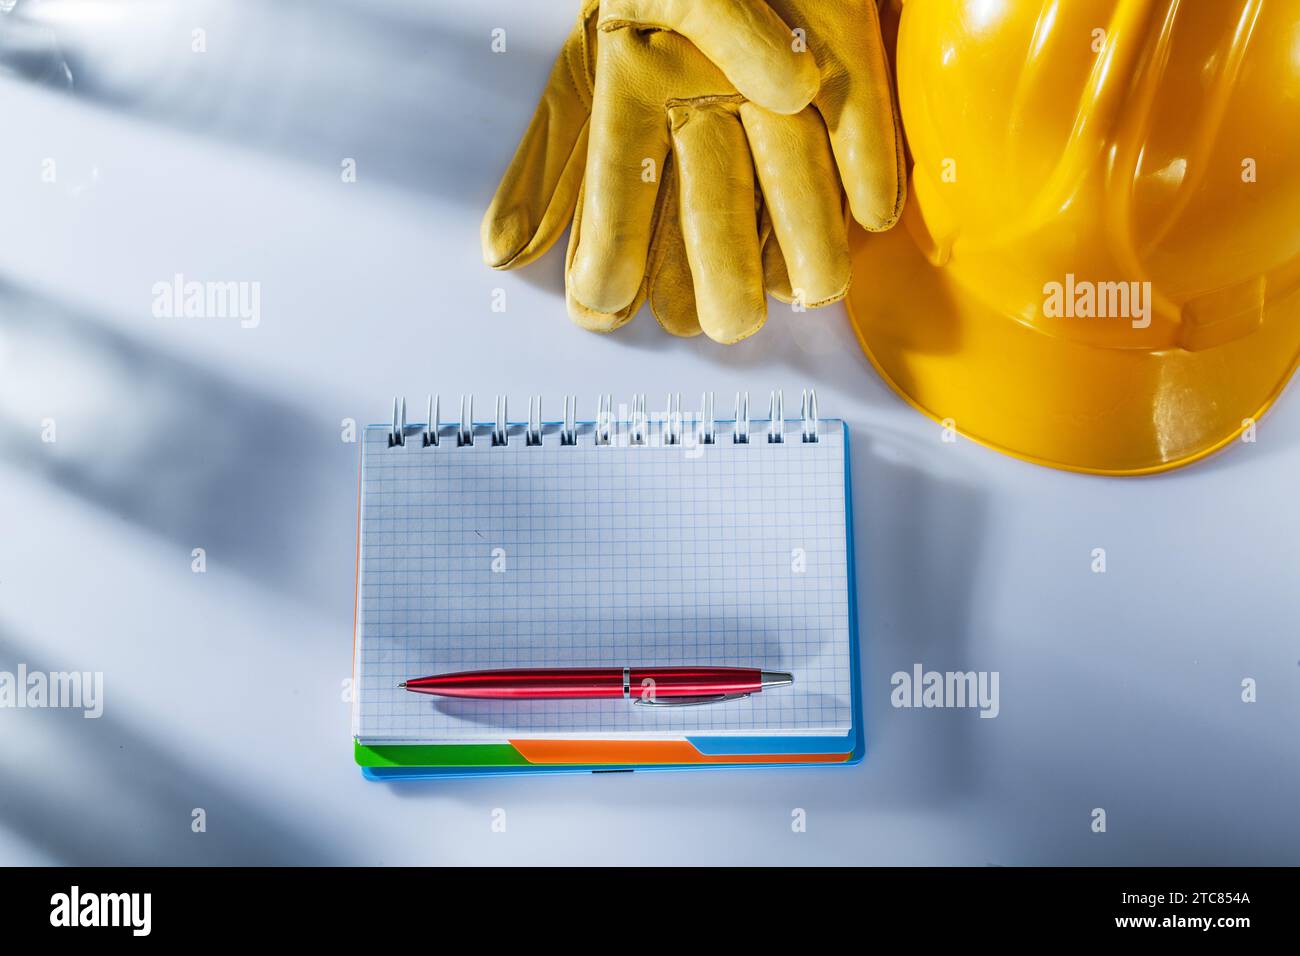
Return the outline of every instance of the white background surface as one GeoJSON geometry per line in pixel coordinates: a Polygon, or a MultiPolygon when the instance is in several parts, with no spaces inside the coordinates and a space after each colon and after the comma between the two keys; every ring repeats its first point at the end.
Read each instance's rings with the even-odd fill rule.
{"type": "Polygon", "coordinates": [[[479,263],[478,223],[571,20],[571,4],[281,4],[278,27],[252,30],[239,3],[208,6],[208,53],[189,53],[189,23],[97,41],[129,56],[66,41],[78,92],[61,94],[20,75],[0,77],[0,223],[0,669],[103,670],[107,689],[103,719],[62,711],[0,710],[0,862],[390,863],[731,862],[967,864],[1300,862],[1300,750],[1299,410],[1293,388],[1260,426],[1258,441],[1171,476],[1115,481],[1056,473],[941,437],[939,428],[903,405],[868,367],[838,306],[798,317],[774,303],[766,330],[733,349],[663,335],[648,312],[611,337],[582,332],[564,316],[560,249],[521,273],[494,274],[479,263]],[[762,393],[810,386],[853,430],[858,577],[869,755],[857,768],[367,783],[353,764],[342,685],[350,670],[357,446],[340,442],[340,420],[383,421],[393,395],[541,394],[552,409],[572,390],[589,418],[597,392],[762,393]],[[931,669],[1000,671],[1001,714],[890,708],[889,676],[917,662],[931,669]],[[262,321],[154,319],[150,287],[174,275],[261,282],[262,321]],[[509,53],[490,53],[490,30],[506,27],[509,53]],[[207,548],[208,573],[190,573],[192,548],[207,548]],[[357,159],[359,182],[340,182],[342,158],[357,159]],[[1108,812],[1107,833],[1090,832],[1093,807],[1108,812]],[[1108,573],[1090,572],[1095,547],[1107,549],[1108,573]],[[39,441],[45,417],[57,420],[57,444],[39,441]],[[1258,681],[1258,703],[1240,701],[1245,677],[1258,681]],[[207,833],[190,832],[195,807],[207,810],[207,833]],[[44,159],[57,159],[58,182],[41,182],[44,159]],[[489,311],[495,287],[508,295],[506,314],[489,311]],[[791,832],[793,809],[807,811],[807,833],[791,832]],[[506,833],[491,831],[495,808],[506,810],[506,833]],[[150,55],[174,72],[149,73],[150,55]]]}

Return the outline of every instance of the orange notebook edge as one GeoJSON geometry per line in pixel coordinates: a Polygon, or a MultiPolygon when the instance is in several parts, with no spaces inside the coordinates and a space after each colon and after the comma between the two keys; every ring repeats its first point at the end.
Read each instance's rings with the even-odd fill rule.
{"type": "Polygon", "coordinates": [[[512,739],[508,742],[531,764],[546,765],[569,764],[600,764],[623,765],[796,763],[839,763],[848,761],[853,753],[725,754],[707,754],[700,751],[687,740],[630,741],[622,740],[576,740],[512,739]]]}

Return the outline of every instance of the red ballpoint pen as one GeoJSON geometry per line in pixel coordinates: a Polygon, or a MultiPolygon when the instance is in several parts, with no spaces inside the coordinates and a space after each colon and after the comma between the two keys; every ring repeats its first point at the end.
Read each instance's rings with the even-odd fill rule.
{"type": "Polygon", "coordinates": [[[458,672],[428,676],[406,681],[397,685],[411,692],[459,698],[500,700],[621,699],[660,706],[715,703],[743,698],[770,688],[793,684],[793,675],[750,668],[718,667],[606,667],[602,668],[528,668],[458,672]]]}

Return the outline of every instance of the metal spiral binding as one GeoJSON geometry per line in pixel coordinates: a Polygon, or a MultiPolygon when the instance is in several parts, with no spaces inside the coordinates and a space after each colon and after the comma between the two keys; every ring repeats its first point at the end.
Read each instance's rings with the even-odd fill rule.
{"type": "Polygon", "coordinates": [[[425,447],[439,445],[440,419],[440,397],[430,395],[428,401],[428,409],[427,420],[422,442],[425,447]]]}
{"type": "Polygon", "coordinates": [[[608,394],[604,396],[598,396],[597,405],[597,413],[595,423],[595,445],[609,445],[611,441],[613,428],[612,397],[608,394]]]}
{"type": "Polygon", "coordinates": [[[560,435],[561,445],[577,445],[576,411],[577,396],[565,396],[565,405],[564,420],[560,435]]]}
{"type": "Polygon", "coordinates": [[[767,439],[769,443],[784,443],[784,412],[783,393],[779,389],[771,394],[769,406],[769,422],[767,439]]]}
{"type": "Polygon", "coordinates": [[[749,400],[748,392],[743,393],[743,402],[742,394],[738,392],[736,396],[735,413],[733,428],[733,442],[739,444],[748,444],[750,427],[749,400]]]}
{"type": "Polygon", "coordinates": [[[468,410],[467,406],[467,397],[462,394],[460,405],[460,421],[457,431],[457,446],[473,445],[473,395],[468,395],[468,410]]]}
{"type": "Polygon", "coordinates": [[[801,403],[802,441],[806,443],[814,443],[819,441],[819,424],[816,393],[814,389],[804,391],[801,403]]]}
{"type": "Polygon", "coordinates": [[[700,417],[697,426],[697,441],[701,444],[714,444],[716,440],[716,420],[714,406],[714,392],[702,393],[700,417]]]}
{"type": "Polygon", "coordinates": [[[508,420],[508,411],[507,407],[508,397],[504,395],[497,395],[495,403],[495,422],[492,434],[492,446],[505,446],[509,443],[508,420]]]}
{"type": "Polygon", "coordinates": [[[542,442],[541,403],[541,395],[529,398],[529,408],[528,423],[525,433],[525,445],[530,446],[540,446],[542,442]]]}
{"type": "Polygon", "coordinates": [[[646,399],[644,394],[634,395],[629,433],[629,444],[636,445],[643,445],[647,444],[648,424],[648,417],[646,409],[646,399]]]}
{"type": "Polygon", "coordinates": [[[399,406],[399,399],[394,397],[393,422],[388,441],[389,447],[405,445],[406,411],[406,405],[404,397],[400,401],[400,410],[399,406]]]}
{"type": "Polygon", "coordinates": [[[674,405],[674,395],[669,393],[666,407],[662,437],[662,443],[666,445],[674,445],[681,444],[682,421],[680,393],[676,395],[674,405]]]}
{"type": "MultiPolygon", "coordinates": [[[[595,418],[589,431],[597,447],[625,443],[631,446],[649,446],[655,433],[643,392],[632,396],[625,432],[620,430],[610,393],[597,396],[595,418]]],[[[665,408],[658,425],[658,445],[677,446],[688,443],[680,393],[668,393],[665,408]]],[[[693,444],[710,445],[718,443],[714,392],[701,393],[700,413],[692,426],[693,444]]],[[[818,407],[815,389],[804,389],[800,401],[801,443],[815,443],[820,441],[818,407]]],[[[528,417],[523,432],[525,447],[542,447],[546,442],[547,427],[543,423],[541,395],[529,397],[528,417]]],[[[441,446],[440,396],[429,395],[425,424],[410,426],[421,434],[421,445],[426,448],[441,446]]],[[[782,445],[786,441],[783,392],[779,389],[770,392],[766,441],[782,445]]],[[[577,446],[582,429],[577,421],[577,395],[566,395],[558,433],[560,446],[577,446]]],[[[748,391],[735,393],[735,417],[731,427],[733,444],[750,444],[751,423],[748,391]]],[[[492,447],[503,447],[510,444],[507,395],[496,395],[490,437],[492,447]]],[[[455,425],[456,447],[474,446],[473,394],[461,396],[459,422],[455,425]]],[[[391,428],[387,437],[388,447],[405,446],[408,428],[405,398],[394,398],[391,428]]]]}

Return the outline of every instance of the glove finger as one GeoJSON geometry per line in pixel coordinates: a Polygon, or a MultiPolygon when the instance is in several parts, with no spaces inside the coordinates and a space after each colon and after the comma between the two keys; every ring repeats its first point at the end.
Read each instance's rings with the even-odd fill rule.
{"type": "Polygon", "coordinates": [[[648,298],[652,312],[663,329],[671,335],[687,337],[698,335],[702,331],[698,317],[692,276],[681,224],[675,166],[670,162],[665,170],[661,188],[661,209],[652,249],[648,281],[648,298]]]}
{"type": "Polygon", "coordinates": [[[875,4],[864,3],[860,28],[823,52],[824,65],[833,80],[824,83],[815,101],[828,130],[839,172],[854,218],[866,229],[879,232],[892,227],[901,211],[906,191],[902,138],[894,102],[891,76],[885,55],[875,4]]]}
{"type": "Polygon", "coordinates": [[[601,312],[584,305],[575,295],[567,278],[571,273],[572,263],[580,241],[581,222],[585,200],[585,183],[579,188],[573,222],[566,254],[566,307],[572,321],[589,331],[610,332],[626,324],[640,308],[646,298],[646,282],[642,282],[632,300],[621,309],[611,312],[601,312]]]}
{"type": "MultiPolygon", "coordinates": [[[[772,230],[768,229],[763,240],[762,249],[764,280],[767,293],[785,304],[791,304],[795,298],[785,259],[778,238],[772,230]]],[[[767,218],[768,214],[765,208],[763,217],[767,218]]]]}
{"type": "Polygon", "coordinates": [[[802,43],[796,43],[793,31],[766,2],[737,3],[733,0],[602,0],[600,30],[610,31],[633,27],[655,27],[681,33],[721,69],[740,93],[769,109],[781,113],[794,113],[806,107],[816,93],[821,82],[816,60],[802,43]]]}
{"type": "Polygon", "coordinates": [[[674,155],[677,168],[682,235],[692,276],[700,327],[710,338],[723,343],[734,343],[758,330],[767,319],[754,192],[753,168],[743,128],[731,102],[715,102],[703,105],[677,105],[670,108],[674,155]]]}
{"type": "Polygon", "coordinates": [[[642,105],[623,88],[628,78],[615,65],[636,60],[635,53],[623,57],[619,44],[640,42],[631,31],[602,38],[602,63],[610,63],[609,69],[598,69],[583,189],[586,201],[577,225],[580,230],[567,275],[567,288],[586,308],[602,313],[619,313],[633,301],[644,280],[662,172],[669,149],[669,131],[661,106],[642,105]]]}
{"type": "Polygon", "coordinates": [[[816,307],[843,297],[847,291],[850,274],[850,262],[841,204],[841,191],[825,128],[817,111],[809,109],[792,116],[777,115],[746,102],[739,109],[764,197],[766,211],[783,254],[792,296],[808,307],[816,307]]]}
{"type": "MultiPolygon", "coordinates": [[[[538,258],[552,246],[572,218],[587,153],[588,118],[591,108],[595,58],[593,17],[583,17],[571,33],[556,60],[538,106],[486,212],[481,225],[482,256],[486,264],[499,270],[520,267],[538,258]]],[[[584,13],[596,10],[593,2],[584,13]]]]}

